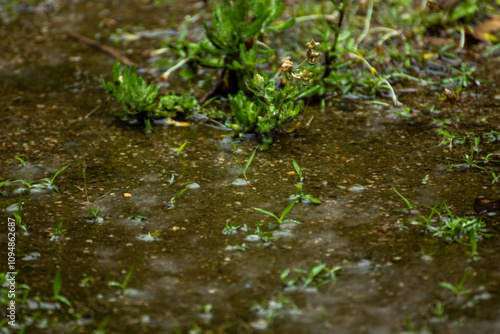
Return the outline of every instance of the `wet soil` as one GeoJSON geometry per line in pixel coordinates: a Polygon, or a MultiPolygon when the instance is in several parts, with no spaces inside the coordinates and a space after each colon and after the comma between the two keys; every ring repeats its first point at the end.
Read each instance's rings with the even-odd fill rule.
{"type": "MultiPolygon", "coordinates": [[[[29,302],[17,310],[20,322],[39,311],[36,296],[50,304],[55,274],[60,269],[63,295],[72,302],[71,308],[41,312],[50,322],[29,327],[28,333],[90,333],[108,318],[108,333],[186,333],[199,326],[202,333],[400,333],[407,329],[408,318],[416,329],[428,328],[431,333],[500,333],[499,281],[499,225],[496,217],[483,217],[491,237],[478,240],[479,257],[470,257],[470,242],[450,243],[410,223],[421,218],[406,213],[404,203],[394,192],[391,185],[414,203],[425,217],[437,200],[445,201],[455,216],[479,218],[472,208],[475,197],[497,198],[499,194],[490,172],[500,173],[497,163],[483,165],[486,170],[447,167],[462,163],[464,154],[471,154],[468,145],[442,146],[435,119],[450,119],[449,132],[481,134],[499,130],[498,59],[480,59],[478,77],[493,80],[470,93],[473,98],[453,105],[438,101],[438,92],[424,89],[400,96],[400,101],[415,111],[411,120],[397,115],[392,108],[373,107],[354,100],[352,108],[339,109],[339,104],[329,104],[324,112],[311,105],[301,121],[305,125],[294,135],[278,134],[269,152],[258,152],[247,173],[253,184],[239,187],[230,183],[242,176],[226,132],[196,122],[189,127],[157,126],[152,134],[143,134],[141,124],[129,125],[113,116],[120,106],[109,100],[100,83],[101,74],[108,75],[115,60],[65,36],[65,29],[95,37],[102,17],[118,17],[121,25],[144,23],[146,29],[173,27],[201,7],[199,3],[187,2],[185,7],[166,5],[161,9],[133,4],[74,2],[53,13],[28,14],[1,30],[3,48],[0,70],[1,103],[0,144],[1,178],[12,180],[38,180],[52,175],[67,164],[72,164],[54,180],[60,190],[24,191],[21,218],[29,233],[16,234],[17,283],[30,285],[29,302]],[[314,289],[284,288],[279,275],[287,268],[307,269],[320,263],[343,268],[336,281],[314,289]],[[293,174],[292,157],[302,167],[304,192],[322,200],[322,204],[297,203],[287,216],[303,223],[275,227],[272,218],[251,209],[255,206],[279,215],[297,191],[298,176],[293,174]],[[254,305],[265,300],[278,300],[280,293],[296,305],[296,309],[276,309],[275,317],[263,315],[254,305]],[[247,238],[256,230],[257,222],[280,238],[267,242],[247,238]],[[464,297],[438,285],[441,281],[457,285],[466,272],[465,288],[470,290],[464,297]],[[110,281],[122,282],[130,269],[133,273],[125,290],[107,285],[110,281]],[[172,207],[165,204],[188,184],[199,184],[181,194],[172,207]],[[241,228],[231,236],[222,233],[227,221],[241,228]],[[93,222],[88,208],[101,208],[102,221],[93,222]],[[56,241],[50,240],[60,219],[65,230],[56,241]],[[442,318],[433,313],[438,302],[445,306],[442,318]],[[227,246],[244,244],[247,250],[229,250],[227,246]],[[174,151],[187,139],[188,143],[179,155],[174,151]],[[152,233],[154,241],[138,239],[152,233]],[[15,155],[28,162],[21,167],[15,155]],[[210,312],[203,312],[206,304],[212,305],[210,312]],[[85,277],[92,277],[85,286],[81,282],[85,277]],[[89,202],[81,190],[86,186],[89,202]],[[146,216],[144,220],[129,217],[146,216]],[[25,256],[37,253],[34,259],[25,256]]],[[[4,185],[0,205],[1,209],[18,202],[20,183],[4,185]]],[[[241,142],[240,156],[245,162],[258,142],[250,136],[241,142]]],[[[483,137],[479,156],[500,155],[497,141],[488,144],[483,137]]],[[[139,62],[141,43],[116,47],[139,62]]],[[[7,220],[13,212],[3,210],[0,239],[3,249],[7,242],[7,220]]],[[[6,272],[6,256],[2,254],[2,271],[6,272]]],[[[13,329],[4,323],[4,333],[13,329]]]]}

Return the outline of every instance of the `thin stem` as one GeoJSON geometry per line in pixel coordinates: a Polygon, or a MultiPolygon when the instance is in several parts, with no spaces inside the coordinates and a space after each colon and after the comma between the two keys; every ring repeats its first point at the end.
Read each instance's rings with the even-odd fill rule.
{"type": "Polygon", "coordinates": [[[370,28],[370,23],[373,10],[374,0],[371,0],[368,8],[366,17],[365,22],[364,28],[362,33],[357,40],[355,44],[357,50],[357,47],[366,36],[367,35],[370,28]]]}

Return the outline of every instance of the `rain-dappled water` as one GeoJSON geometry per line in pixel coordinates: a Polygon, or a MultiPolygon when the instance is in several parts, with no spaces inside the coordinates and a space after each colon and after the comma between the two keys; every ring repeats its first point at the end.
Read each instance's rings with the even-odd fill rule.
{"type": "MultiPolygon", "coordinates": [[[[21,216],[28,233],[18,232],[16,238],[16,283],[30,285],[28,301],[17,309],[19,322],[44,309],[54,308],[53,281],[58,269],[62,279],[61,293],[71,302],[71,308],[60,303],[61,309],[41,312],[51,323],[28,329],[26,333],[89,333],[104,323],[108,333],[186,333],[198,327],[204,333],[400,333],[408,329],[407,318],[416,329],[429,328],[435,333],[500,333],[498,220],[494,217],[484,218],[491,237],[478,239],[478,256],[472,257],[470,242],[450,243],[410,223],[420,217],[406,214],[405,204],[390,185],[414,203],[425,217],[437,201],[445,201],[455,216],[479,219],[472,206],[476,197],[497,199],[498,193],[490,172],[500,173],[495,162],[484,165],[488,170],[448,167],[463,162],[463,154],[471,154],[468,145],[442,145],[434,119],[452,119],[452,131],[482,133],[499,130],[497,73],[488,73],[482,63],[478,75],[494,81],[479,88],[472,101],[450,106],[438,100],[437,92],[400,94],[400,101],[417,112],[409,121],[389,108],[373,107],[355,99],[346,109],[333,102],[324,112],[312,104],[303,116],[302,126],[295,135],[278,134],[269,151],[257,153],[247,172],[251,185],[232,185],[242,174],[226,132],[199,122],[188,127],[156,126],[151,134],[143,134],[141,125],[129,125],[114,116],[118,105],[109,102],[99,80],[102,74],[108,75],[114,60],[67,37],[63,30],[76,30],[92,36],[101,18],[111,16],[133,25],[155,16],[147,30],[180,22],[185,14],[199,10],[198,2],[176,7],[163,16],[152,8],[101,2],[94,4],[76,2],[57,12],[30,15],[35,28],[28,30],[26,20],[2,28],[4,54],[0,55],[1,116],[0,180],[37,180],[51,176],[67,164],[71,164],[54,179],[60,191],[36,188],[23,193],[21,216]],[[308,269],[322,263],[328,268],[343,267],[336,272],[336,280],[318,287],[283,284],[279,277],[285,269],[308,269]],[[277,228],[275,219],[251,208],[260,208],[278,215],[291,203],[299,178],[292,163],[293,157],[303,171],[303,191],[322,201],[321,205],[299,201],[286,216],[303,223],[285,223],[277,228]],[[462,294],[438,285],[446,281],[456,286],[465,277],[462,294]],[[123,283],[129,271],[132,275],[125,289],[107,284],[112,281],[123,283]],[[268,240],[255,236],[258,221],[268,240]],[[235,233],[222,233],[228,223],[238,228],[235,233]],[[58,238],[51,238],[62,219],[62,231],[58,238]],[[100,220],[93,220],[89,207],[99,211],[100,220]],[[187,139],[187,145],[179,154],[175,151],[187,139]],[[170,202],[187,184],[191,187],[170,202]],[[26,161],[22,167],[16,156],[26,161]]],[[[18,202],[22,183],[4,184],[0,205],[3,209],[18,202]]],[[[258,142],[250,136],[239,142],[239,155],[244,165],[258,142]]],[[[498,140],[488,144],[483,137],[479,156],[498,155],[498,140]]],[[[12,216],[12,208],[2,213],[1,247],[7,244],[7,219],[12,216]]],[[[132,57],[139,55],[136,43],[129,48],[132,57]]],[[[7,256],[2,254],[2,272],[6,270],[7,256]]],[[[498,58],[489,60],[498,67],[498,58]]]]}

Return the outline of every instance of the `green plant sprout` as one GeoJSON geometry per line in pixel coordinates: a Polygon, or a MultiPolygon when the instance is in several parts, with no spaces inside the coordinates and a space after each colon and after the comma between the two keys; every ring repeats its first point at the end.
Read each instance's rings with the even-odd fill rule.
{"type": "Polygon", "coordinates": [[[89,288],[90,286],[89,282],[94,278],[91,276],[87,276],[85,277],[80,281],[79,286],[83,288],[89,288]]]}
{"type": "Polygon", "coordinates": [[[414,210],[417,209],[417,206],[416,206],[411,203],[413,199],[413,191],[410,198],[411,199],[408,199],[405,197],[400,193],[399,193],[393,185],[391,185],[392,188],[397,195],[404,201],[407,206],[407,208],[405,209],[399,209],[396,211],[405,211],[409,214],[411,214],[413,209],[414,210]]]}
{"type": "Polygon", "coordinates": [[[421,226],[427,229],[428,231],[433,232],[433,236],[441,237],[451,243],[456,241],[460,242],[468,238],[472,248],[470,255],[477,258],[477,238],[482,237],[489,237],[488,231],[485,227],[485,223],[480,219],[475,218],[471,219],[459,217],[454,217],[448,206],[443,202],[440,204],[438,200],[432,208],[427,206],[431,211],[428,217],[420,215],[418,216],[425,221],[423,222],[415,221],[410,224],[414,225],[421,226]],[[435,213],[438,217],[439,226],[432,226],[432,219],[435,213]],[[442,217],[442,213],[443,207],[448,217],[442,217]]]}
{"type": "Polygon", "coordinates": [[[464,296],[468,301],[468,297],[470,293],[472,290],[464,288],[464,284],[469,274],[469,271],[466,271],[459,281],[456,285],[451,284],[453,283],[445,282],[441,282],[440,281],[439,286],[449,290],[453,293],[458,297],[460,296],[464,296]]]}
{"type": "Polygon", "coordinates": [[[273,240],[280,238],[280,236],[275,236],[273,235],[273,231],[264,231],[261,227],[260,223],[257,220],[256,225],[257,225],[254,234],[248,235],[246,239],[246,240],[251,241],[262,241],[265,243],[269,243],[273,240]]]}
{"type": "Polygon", "coordinates": [[[298,184],[295,184],[295,186],[298,190],[298,195],[294,195],[290,196],[291,198],[300,200],[301,201],[309,201],[316,204],[322,204],[321,200],[315,198],[310,195],[308,195],[304,194],[302,189],[304,177],[303,178],[302,172],[300,167],[292,157],[292,162],[295,170],[298,175],[300,180],[298,184]]]}
{"type": "Polygon", "coordinates": [[[172,197],[168,203],[164,201],[163,203],[165,203],[168,207],[173,208],[175,208],[174,201],[179,198],[183,192],[184,192],[190,188],[189,183],[188,181],[188,186],[187,186],[181,190],[174,196],[172,197]]]}
{"type": "Polygon", "coordinates": [[[226,250],[233,250],[244,251],[248,250],[247,244],[243,243],[240,245],[241,244],[231,245],[226,246],[226,250]]]}
{"type": "Polygon", "coordinates": [[[222,230],[222,234],[227,235],[232,235],[237,233],[238,227],[239,229],[241,225],[237,226],[234,226],[230,220],[227,220],[224,229],[222,230]]]}
{"type": "MultiPolygon", "coordinates": [[[[155,165],[161,168],[160,174],[159,172],[158,175],[162,175],[166,173],[167,171],[167,167],[165,167],[159,164],[155,165]]],[[[173,184],[175,178],[175,174],[173,173],[172,173],[169,181],[168,181],[170,185],[173,184]]],[[[187,144],[187,141],[186,142],[187,144]]]]}
{"type": "Polygon", "coordinates": [[[57,225],[56,229],[51,233],[53,234],[50,239],[50,241],[54,241],[58,239],[60,235],[66,231],[62,229],[63,224],[63,220],[60,220],[57,224],[57,225]]]}
{"type": "Polygon", "coordinates": [[[106,328],[109,323],[111,318],[110,316],[106,316],[99,325],[100,326],[96,329],[92,331],[92,334],[104,334],[108,332],[106,328]]]}
{"type": "Polygon", "coordinates": [[[139,120],[145,124],[145,131],[149,132],[153,130],[151,123],[154,118],[176,118],[178,114],[194,114],[199,103],[194,98],[186,94],[181,96],[171,95],[165,95],[157,98],[159,88],[152,83],[148,85],[144,79],[137,75],[135,66],[128,68],[117,61],[113,67],[113,82],[106,82],[102,78],[102,85],[108,93],[121,103],[124,112],[118,115],[123,119],[127,121],[134,121],[139,120]]]}
{"type": "Polygon", "coordinates": [[[252,209],[272,217],[277,221],[279,227],[282,223],[291,223],[302,224],[301,222],[293,219],[284,219],[285,217],[297,202],[297,200],[292,200],[292,201],[283,211],[279,217],[272,213],[268,211],[258,208],[252,207],[252,209]]]}
{"type": "Polygon", "coordinates": [[[111,281],[106,285],[111,286],[121,287],[122,293],[126,288],[128,284],[133,273],[134,267],[135,266],[132,266],[127,273],[125,277],[123,282],[121,283],[115,281],[111,281]]]}
{"type": "Polygon", "coordinates": [[[22,220],[21,213],[23,202],[21,201],[22,197],[22,193],[21,191],[17,205],[17,211],[13,211],[13,215],[15,219],[16,223],[16,225],[26,233],[27,233],[27,229],[25,225],[22,224],[22,220]]]}
{"type": "Polygon", "coordinates": [[[493,179],[491,183],[492,185],[498,183],[499,183],[500,175],[499,173],[498,177],[492,170],[492,175],[493,179]]]}
{"type": "Polygon", "coordinates": [[[305,110],[305,99],[317,93],[320,89],[320,85],[313,85],[314,73],[305,69],[299,72],[300,67],[306,62],[315,63],[319,54],[313,51],[316,43],[312,40],[308,45],[308,59],[301,64],[295,70],[292,61],[285,61],[282,65],[281,69],[287,81],[286,85],[280,90],[276,90],[276,84],[274,80],[270,80],[269,75],[265,73],[255,73],[251,85],[246,84],[248,88],[254,95],[253,99],[249,99],[243,91],[239,91],[238,94],[228,96],[232,120],[225,125],[233,130],[233,137],[240,136],[245,133],[256,133],[262,141],[261,150],[267,150],[272,142],[275,131],[294,121],[297,116],[305,110]]]}
{"type": "Polygon", "coordinates": [[[178,154],[182,153],[181,152],[187,144],[188,142],[188,140],[184,140],[186,141],[182,144],[181,145],[180,147],[176,149],[176,153],[178,154]]]}
{"type": "Polygon", "coordinates": [[[15,160],[16,159],[20,161],[20,163],[19,167],[24,167],[26,162],[21,158],[17,156],[15,156],[15,160]]]}
{"type": "Polygon", "coordinates": [[[97,210],[91,207],[88,208],[92,215],[93,223],[97,222],[102,219],[102,218],[98,216],[102,208],[100,206],[97,210]]]}
{"type": "Polygon", "coordinates": [[[51,298],[55,301],[59,301],[67,305],[67,306],[71,306],[71,304],[69,300],[65,297],[60,294],[62,286],[62,281],[59,269],[55,275],[53,287],[53,298],[51,298]]]}
{"type": "MultiPolygon", "coordinates": [[[[12,183],[11,182],[10,180],[6,180],[1,182],[0,183],[0,188],[1,188],[6,184],[12,183]]],[[[6,193],[2,191],[0,191],[0,194],[6,196],[6,193]]]]}
{"type": "Polygon", "coordinates": [[[291,18],[284,22],[278,23],[278,19],[285,8],[285,3],[280,0],[263,0],[259,1],[237,0],[233,1],[227,0],[221,0],[219,6],[212,13],[212,24],[210,28],[204,21],[203,23],[207,39],[199,44],[201,50],[210,56],[197,56],[196,59],[199,64],[205,67],[224,70],[221,76],[220,91],[228,93],[232,88],[236,90],[244,88],[243,78],[250,76],[258,64],[265,62],[269,59],[274,50],[259,41],[263,34],[284,30],[294,25],[295,19],[291,18]],[[261,55],[260,60],[257,55],[261,55]]]}
{"type": "Polygon", "coordinates": [[[340,275],[342,267],[338,266],[332,268],[328,268],[325,263],[321,263],[315,266],[311,263],[309,270],[293,269],[293,272],[297,274],[291,279],[287,279],[292,270],[288,269],[285,270],[281,273],[280,278],[281,283],[287,287],[295,286],[297,283],[301,283],[301,287],[305,288],[312,284],[317,288],[321,287],[323,285],[336,281],[338,273],[340,275]]]}
{"type": "Polygon", "coordinates": [[[48,178],[44,178],[39,180],[39,181],[43,181],[47,183],[46,187],[48,188],[52,187],[57,192],[59,192],[59,188],[54,184],[54,181],[58,175],[68,167],[71,165],[69,164],[68,164],[55,173],[50,179],[48,178]]]}
{"type": "Polygon", "coordinates": [[[474,218],[470,219],[459,217],[453,217],[453,216],[448,206],[444,203],[444,207],[448,215],[448,217],[439,220],[440,226],[433,228],[434,232],[434,236],[442,237],[450,242],[461,241],[466,237],[470,238],[472,235],[474,238],[481,237],[489,237],[488,231],[485,227],[485,223],[480,219],[474,218]]]}
{"type": "MultiPolygon", "coordinates": [[[[255,148],[248,160],[244,168],[242,164],[240,158],[237,151],[243,147],[237,147],[235,143],[231,141],[236,158],[244,177],[244,181],[246,181],[246,184],[251,185],[251,182],[256,182],[257,180],[250,181],[247,176],[246,173],[255,156],[258,147],[255,148]]],[[[232,182],[235,184],[242,183],[242,179],[239,178],[232,182]]]]}
{"type": "Polygon", "coordinates": [[[252,306],[252,310],[256,312],[257,316],[261,319],[259,322],[263,322],[264,326],[268,323],[273,319],[285,313],[300,313],[299,308],[289,299],[284,296],[283,293],[279,292],[276,297],[272,298],[268,300],[264,299],[260,303],[256,303],[252,306]]]}

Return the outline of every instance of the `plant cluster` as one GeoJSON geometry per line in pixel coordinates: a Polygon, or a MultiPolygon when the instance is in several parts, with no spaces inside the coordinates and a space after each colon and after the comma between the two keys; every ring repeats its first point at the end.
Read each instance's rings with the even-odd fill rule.
{"type": "Polygon", "coordinates": [[[297,269],[297,268],[292,270],[288,269],[283,271],[280,277],[281,282],[285,287],[289,287],[299,285],[303,288],[313,285],[316,289],[324,285],[336,281],[337,276],[340,272],[342,268],[341,266],[337,266],[332,268],[328,268],[326,264],[321,263],[316,266],[312,264],[310,265],[309,270],[297,269]],[[292,274],[292,278],[289,279],[290,274],[292,274]]]}
{"type": "Polygon", "coordinates": [[[181,97],[174,94],[167,94],[162,96],[158,96],[159,88],[152,83],[148,84],[142,77],[138,76],[134,65],[128,68],[117,61],[113,67],[113,82],[106,82],[102,78],[102,84],[106,91],[122,105],[123,112],[118,114],[123,120],[130,121],[142,121],[145,125],[145,131],[152,131],[152,127],[151,122],[156,118],[175,118],[180,117],[185,118],[195,113],[198,107],[198,101],[193,97],[185,93],[181,97]]]}

